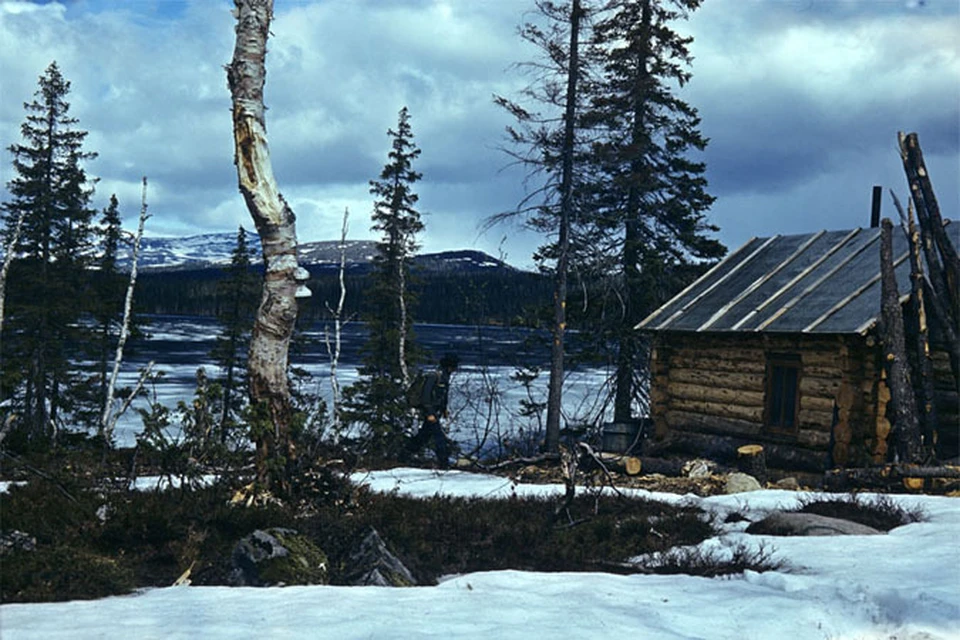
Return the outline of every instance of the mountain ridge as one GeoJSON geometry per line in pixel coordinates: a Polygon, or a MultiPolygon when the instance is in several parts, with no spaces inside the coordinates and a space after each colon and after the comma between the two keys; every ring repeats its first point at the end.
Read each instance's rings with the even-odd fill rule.
{"type": "MultiPolygon", "coordinates": [[[[142,237],[138,269],[149,272],[219,269],[229,265],[236,242],[236,232],[222,232],[179,237],[142,237]]],[[[519,270],[505,262],[478,250],[463,249],[415,255],[412,259],[413,266],[432,271],[438,271],[519,270]]],[[[315,241],[298,244],[299,264],[312,270],[325,271],[338,269],[340,262],[340,241],[315,241]]],[[[346,269],[352,272],[370,270],[377,252],[375,240],[348,240],[344,246],[346,269]]],[[[257,255],[260,251],[260,241],[256,233],[249,233],[247,237],[249,246],[257,255]]],[[[129,251],[123,253],[118,263],[121,268],[129,268],[131,256],[129,251]]]]}

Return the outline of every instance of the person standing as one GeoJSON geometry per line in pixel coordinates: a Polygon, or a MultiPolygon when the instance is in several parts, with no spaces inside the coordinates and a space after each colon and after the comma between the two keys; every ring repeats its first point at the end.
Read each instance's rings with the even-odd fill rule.
{"type": "Polygon", "coordinates": [[[409,450],[413,453],[419,453],[430,441],[437,459],[438,467],[445,469],[449,467],[450,444],[442,428],[441,419],[447,417],[447,410],[450,376],[458,369],[459,361],[456,355],[448,354],[440,358],[439,369],[421,374],[423,380],[417,380],[414,384],[423,386],[419,391],[419,400],[415,406],[418,411],[421,423],[419,431],[409,442],[409,450]]]}

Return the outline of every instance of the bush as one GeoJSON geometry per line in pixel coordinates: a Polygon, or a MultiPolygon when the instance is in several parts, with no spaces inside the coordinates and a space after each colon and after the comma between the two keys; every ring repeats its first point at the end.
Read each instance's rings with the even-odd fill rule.
{"type": "Polygon", "coordinates": [[[654,556],[643,567],[654,574],[682,574],[712,578],[722,576],[741,574],[748,570],[760,573],[780,570],[788,567],[786,562],[775,558],[772,550],[762,544],[754,548],[741,543],[728,552],[716,549],[705,550],[697,547],[676,548],[654,556]]]}
{"type": "Polygon", "coordinates": [[[850,494],[842,497],[822,498],[810,498],[802,500],[798,512],[837,518],[859,523],[883,531],[888,531],[903,525],[926,520],[926,515],[921,507],[907,508],[888,495],[875,495],[868,497],[858,494],[850,494]]]}
{"type": "Polygon", "coordinates": [[[672,546],[697,544],[716,532],[699,510],[637,499],[606,497],[599,499],[587,496],[576,499],[570,509],[575,517],[574,524],[555,525],[555,500],[540,498],[495,499],[436,497],[425,500],[392,495],[372,494],[361,500],[351,518],[326,523],[314,532],[320,545],[330,555],[334,570],[330,582],[339,583],[344,561],[366,527],[373,526],[422,584],[434,582],[439,576],[476,571],[511,569],[543,571],[579,571],[594,570],[608,562],[621,562],[636,555],[666,550],[672,546]]]}
{"type": "Polygon", "coordinates": [[[92,599],[128,593],[137,586],[136,578],[132,570],[114,558],[77,548],[65,546],[39,547],[34,551],[22,551],[6,554],[3,558],[3,578],[0,582],[0,602],[41,602],[80,599],[92,599]]]}

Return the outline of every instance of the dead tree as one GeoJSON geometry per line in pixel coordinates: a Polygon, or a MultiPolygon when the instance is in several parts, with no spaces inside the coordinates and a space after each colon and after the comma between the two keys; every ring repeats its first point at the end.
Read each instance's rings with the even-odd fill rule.
{"type": "Polygon", "coordinates": [[[334,339],[331,345],[329,332],[325,330],[325,342],[330,360],[331,408],[332,428],[335,441],[339,441],[343,427],[342,412],[342,392],[338,374],[338,368],[341,355],[342,343],[342,333],[344,322],[344,310],[347,290],[345,280],[347,237],[348,231],[349,209],[345,209],[343,216],[340,241],[338,245],[339,259],[338,275],[339,291],[339,296],[336,308],[331,308],[328,302],[326,306],[334,321],[334,339]]]}
{"type": "Polygon", "coordinates": [[[235,159],[240,189],[260,237],[265,268],[262,296],[250,340],[248,367],[250,400],[256,416],[251,432],[256,448],[257,484],[264,490],[272,489],[284,492],[289,486],[289,472],[296,459],[296,452],[290,429],[293,411],[288,376],[288,351],[297,315],[297,296],[310,294],[302,284],[310,275],[298,265],[295,214],[280,193],[273,172],[266,135],[263,98],[266,47],[273,10],[273,0],[235,0],[236,42],[232,60],[227,69],[227,77],[232,99],[232,113],[235,148],[235,159]]]}
{"type": "Polygon", "coordinates": [[[880,253],[881,275],[881,312],[880,333],[883,344],[884,365],[894,413],[892,421],[895,451],[900,463],[920,463],[923,457],[915,394],[911,383],[909,363],[907,357],[903,316],[896,281],[892,256],[892,223],[887,217],[881,221],[881,242],[880,253]]]}
{"type": "Polygon", "coordinates": [[[924,444],[929,450],[935,442],[938,419],[935,400],[933,359],[931,354],[924,288],[925,279],[921,251],[921,234],[915,223],[913,201],[909,203],[907,212],[904,212],[898,198],[894,197],[894,203],[901,217],[901,223],[909,242],[911,272],[910,276],[911,284],[910,313],[905,319],[912,349],[911,374],[918,401],[917,410],[924,444]]]}
{"type": "Polygon", "coordinates": [[[945,230],[939,207],[925,163],[916,133],[904,134],[899,132],[898,137],[901,157],[915,207],[931,291],[929,308],[938,328],[946,341],[956,386],[960,387],[960,337],[957,330],[960,324],[960,259],[945,230]]]}

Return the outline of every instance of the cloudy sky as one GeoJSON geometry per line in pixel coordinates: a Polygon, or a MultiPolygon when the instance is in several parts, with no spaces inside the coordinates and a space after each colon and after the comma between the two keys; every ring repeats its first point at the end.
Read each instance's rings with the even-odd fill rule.
{"type": "MultiPolygon", "coordinates": [[[[871,187],[876,184],[907,194],[895,141],[897,130],[918,132],[944,215],[957,218],[960,199],[960,4],[957,0],[710,0],[677,29],[694,36],[694,77],[681,94],[701,112],[703,133],[712,140],[705,154],[714,205],[709,219],[721,228],[719,238],[733,249],[751,237],[868,225],[871,187]]],[[[538,238],[513,225],[479,233],[483,219],[514,206],[524,194],[524,177],[499,149],[508,120],[492,103],[492,94],[514,95],[526,80],[511,65],[534,54],[515,34],[533,0],[278,0],[267,62],[267,123],[275,170],[281,189],[297,214],[300,241],[336,239],[345,207],[351,210],[350,237],[371,239],[368,182],[382,169],[399,109],[408,105],[421,155],[419,193],[427,227],[421,239],[425,251],[475,247],[527,267],[538,238]]],[[[116,192],[131,227],[139,209],[141,175],[149,176],[150,236],[179,235],[253,227],[236,187],[228,93],[223,66],[233,54],[232,4],[222,0],[84,0],[34,3],[0,0],[0,145],[18,143],[24,102],[32,100],[39,77],[54,59],[72,85],[71,112],[89,133],[86,148],[101,154],[87,169],[100,178],[95,203],[99,208],[116,192]]],[[[9,152],[0,154],[0,180],[12,179],[9,152]]]]}

